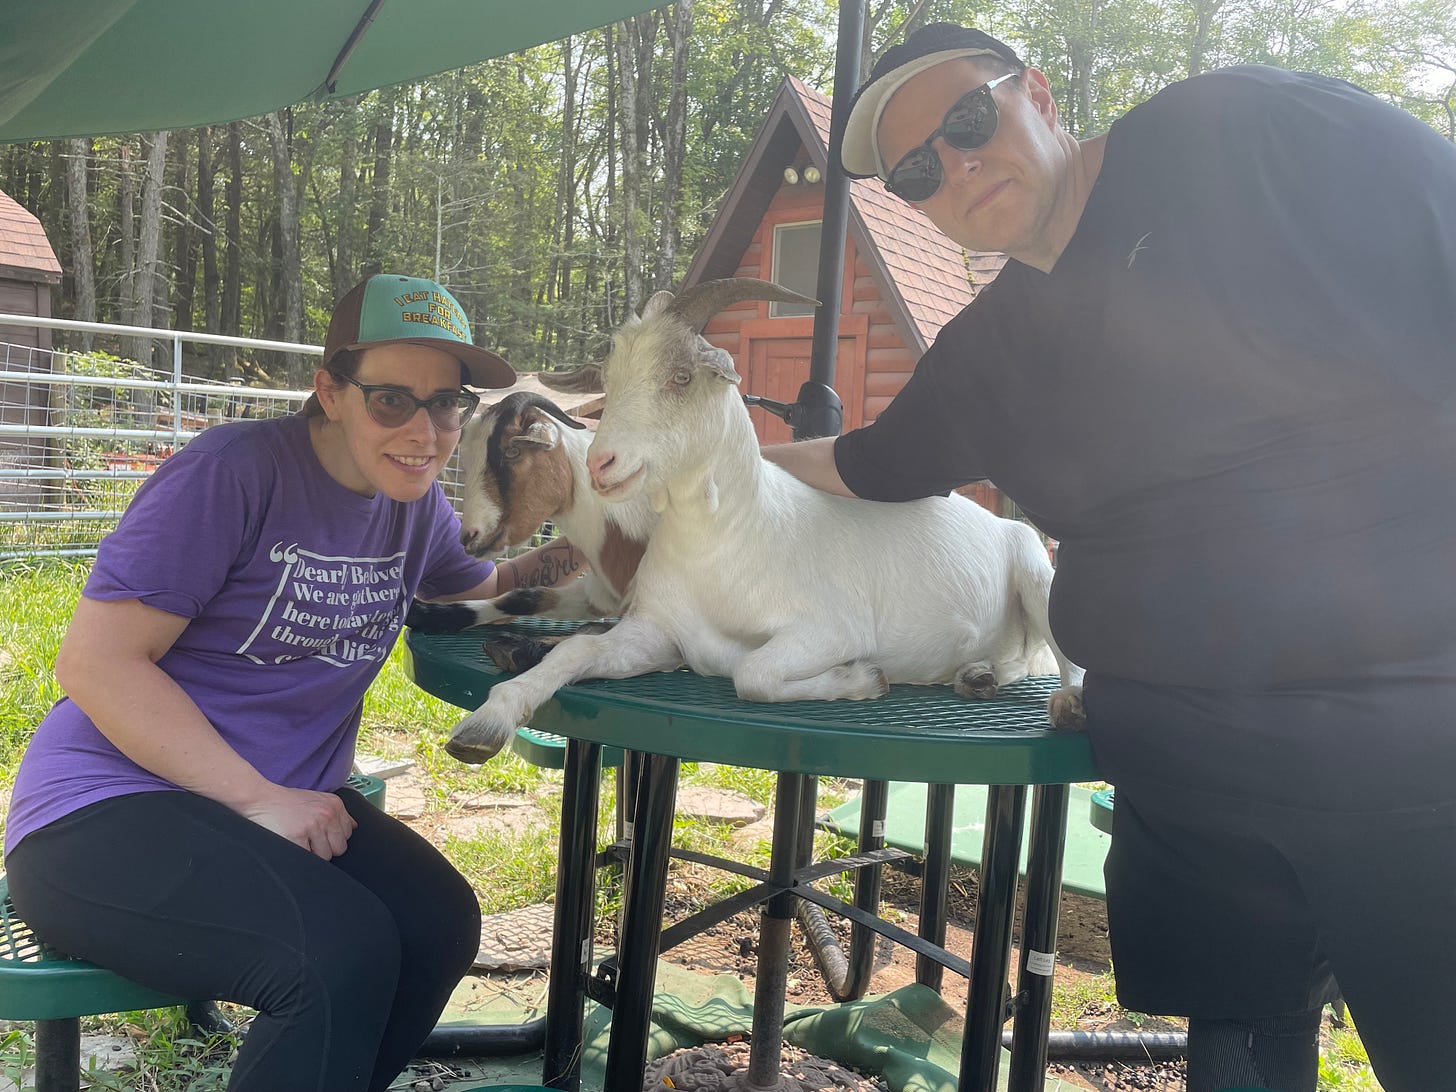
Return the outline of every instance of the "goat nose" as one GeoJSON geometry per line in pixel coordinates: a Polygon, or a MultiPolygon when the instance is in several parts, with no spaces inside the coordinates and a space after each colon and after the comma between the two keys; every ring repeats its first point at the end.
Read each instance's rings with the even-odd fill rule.
{"type": "Polygon", "coordinates": [[[599,481],[601,476],[615,461],[615,453],[608,451],[600,453],[588,453],[587,464],[590,475],[594,482],[599,481]]]}

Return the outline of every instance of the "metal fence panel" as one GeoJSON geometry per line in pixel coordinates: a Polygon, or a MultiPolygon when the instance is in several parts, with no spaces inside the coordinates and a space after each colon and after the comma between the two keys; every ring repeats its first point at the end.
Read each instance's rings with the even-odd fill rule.
{"type": "MultiPolygon", "coordinates": [[[[0,325],[0,561],[47,556],[92,556],[139,486],[159,464],[206,428],[231,421],[271,417],[297,411],[310,392],[266,389],[218,383],[182,374],[179,367],[171,374],[101,354],[47,350],[7,343],[0,325]]],[[[441,479],[454,504],[459,500],[458,459],[453,456],[441,479]]]]}

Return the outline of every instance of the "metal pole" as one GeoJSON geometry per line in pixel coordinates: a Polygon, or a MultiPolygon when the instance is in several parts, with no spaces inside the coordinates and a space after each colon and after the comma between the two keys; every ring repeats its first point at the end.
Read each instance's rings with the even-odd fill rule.
{"type": "Polygon", "coordinates": [[[749,1066],[741,1087],[754,1090],[774,1089],[780,1085],[786,985],[795,897],[791,894],[798,851],[798,829],[807,775],[780,772],[777,780],[770,871],[770,882],[782,889],[765,904],[761,916],[749,1066]]]}
{"type": "MultiPolygon", "coordinates": [[[[932,784],[927,786],[927,801],[920,917],[918,936],[944,948],[948,922],[948,892],[952,851],[954,795],[955,786],[947,784],[932,784]]],[[[942,987],[944,966],[925,954],[916,957],[916,982],[939,993],[942,987]]]]}
{"type": "MultiPolygon", "coordinates": [[[[844,272],[843,268],[849,207],[850,179],[841,172],[830,169],[825,171],[824,204],[816,294],[820,302],[815,314],[811,353],[810,379],[799,390],[797,401],[799,409],[794,426],[794,440],[839,435],[843,421],[842,403],[833,389],[844,272]]],[[[834,92],[831,114],[830,159],[833,163],[847,118],[850,100],[859,80],[859,59],[865,15],[865,0],[840,0],[834,92]]]]}
{"type": "Polygon", "coordinates": [[[1047,1030],[1050,1018],[1069,792],[1068,785],[1047,785],[1034,788],[1027,874],[1027,889],[1022,934],[1022,944],[1013,1027],[1013,1050],[1009,1086],[1015,1092],[1028,1092],[1044,1087],[1048,1048],[1047,1030]]]}
{"type": "Polygon", "coordinates": [[[181,386],[182,382],[182,343],[181,338],[173,335],[173,373],[172,378],[174,394],[173,399],[173,434],[171,442],[171,446],[174,451],[178,445],[182,428],[181,386]]]}
{"type": "Polygon", "coordinates": [[[605,1088],[619,1092],[640,1088],[646,1061],[655,971],[671,842],[673,813],[680,762],[671,756],[649,755],[644,759],[629,860],[624,923],[619,946],[619,976],[611,1023],[604,1079],[605,1088]]]}
{"type": "Polygon", "coordinates": [[[997,785],[988,787],[978,905],[973,937],[971,978],[962,1048],[959,1092],[995,1092],[1002,1027],[1006,1019],[1006,998],[1020,846],[1025,803],[1025,786],[997,785]]]}
{"type": "Polygon", "coordinates": [[[557,870],[555,918],[547,1000],[548,1017],[543,1055],[543,1082],[548,1086],[573,1092],[579,1087],[585,994],[584,979],[591,974],[592,953],[594,868],[597,833],[597,806],[600,778],[601,744],[570,739],[566,748],[557,870]]]}

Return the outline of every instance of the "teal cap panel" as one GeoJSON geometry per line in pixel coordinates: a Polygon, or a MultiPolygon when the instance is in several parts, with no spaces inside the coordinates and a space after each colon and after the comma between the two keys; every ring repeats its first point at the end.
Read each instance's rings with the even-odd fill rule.
{"type": "Polygon", "coordinates": [[[368,279],[360,311],[358,343],[369,343],[408,339],[433,338],[457,344],[472,345],[470,325],[457,300],[441,286],[427,279],[390,275],[380,275],[368,279]]]}

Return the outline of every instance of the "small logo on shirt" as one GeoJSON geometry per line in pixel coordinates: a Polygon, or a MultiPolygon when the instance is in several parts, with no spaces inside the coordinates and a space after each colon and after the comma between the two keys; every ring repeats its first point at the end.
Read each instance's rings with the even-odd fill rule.
{"type": "Polygon", "coordinates": [[[1146,249],[1145,244],[1150,237],[1152,233],[1148,232],[1139,239],[1134,247],[1129,253],[1127,257],[1127,268],[1131,270],[1139,253],[1146,249]]]}

